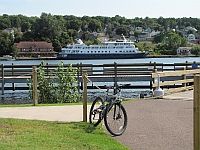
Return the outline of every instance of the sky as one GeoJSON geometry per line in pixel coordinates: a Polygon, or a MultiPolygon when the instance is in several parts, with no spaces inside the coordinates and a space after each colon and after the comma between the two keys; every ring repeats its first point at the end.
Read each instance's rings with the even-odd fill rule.
{"type": "Polygon", "coordinates": [[[0,0],[0,15],[6,14],[11,15],[16,15],[21,14],[29,17],[32,16],[36,16],[40,17],[42,12],[49,13],[53,15],[72,15],[80,17],[85,16],[102,16],[113,17],[117,15],[130,19],[132,19],[136,17],[140,17],[145,18],[145,17],[154,18],[164,17],[165,18],[180,18],[185,17],[200,18],[200,0],[97,0],[39,0],[0,0]]]}

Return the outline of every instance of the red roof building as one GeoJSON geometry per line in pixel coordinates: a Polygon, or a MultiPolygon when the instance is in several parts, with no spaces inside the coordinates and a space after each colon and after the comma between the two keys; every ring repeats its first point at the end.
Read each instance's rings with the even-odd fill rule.
{"type": "Polygon", "coordinates": [[[15,43],[15,45],[19,50],[18,56],[21,57],[31,57],[29,56],[36,57],[56,57],[57,52],[54,51],[54,46],[53,48],[52,43],[50,43],[43,41],[36,41],[32,42],[28,41],[22,41],[19,43],[15,43]]]}

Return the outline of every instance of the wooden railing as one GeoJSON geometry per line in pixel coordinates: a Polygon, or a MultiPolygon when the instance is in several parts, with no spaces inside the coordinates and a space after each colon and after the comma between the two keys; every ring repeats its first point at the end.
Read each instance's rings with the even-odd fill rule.
{"type": "Polygon", "coordinates": [[[177,80],[167,80],[167,81],[164,79],[161,80],[160,85],[162,87],[164,87],[164,93],[168,93],[184,91],[189,89],[193,89],[194,75],[199,74],[200,74],[200,69],[187,70],[185,69],[183,70],[177,71],[163,72],[159,72],[156,70],[155,69],[155,73],[152,73],[152,77],[154,84],[153,82],[152,86],[154,89],[157,88],[158,84],[158,82],[155,82],[155,79],[159,80],[158,78],[158,74],[160,78],[169,77],[173,77],[177,80]],[[176,86],[175,88],[170,88],[168,87],[173,87],[175,85],[179,85],[179,87],[176,86]]]}
{"type": "MultiPolygon", "coordinates": [[[[77,77],[80,84],[80,88],[83,88],[82,81],[82,74],[83,70],[87,71],[89,78],[95,83],[110,82],[116,84],[119,82],[125,82],[134,83],[128,88],[145,89],[150,89],[157,86],[152,82],[156,76],[152,78],[152,73],[154,73],[154,70],[157,69],[157,72],[167,72],[178,71],[183,70],[184,67],[187,70],[193,70],[193,63],[200,67],[200,62],[193,62],[177,63],[171,64],[155,63],[150,62],[148,63],[120,64],[115,63],[111,64],[103,64],[99,65],[89,64],[84,64],[80,63],[71,65],[74,68],[78,68],[77,77]],[[134,84],[137,82],[145,82],[145,85],[134,84]]],[[[8,65],[3,65],[3,63],[0,67],[0,90],[27,90],[29,87],[15,87],[15,84],[20,83],[26,83],[27,79],[32,76],[32,65],[14,65],[16,64],[8,65]],[[4,83],[12,83],[12,87],[4,87],[4,83]]],[[[48,64],[44,67],[45,69],[46,75],[52,75],[49,73],[55,73],[55,69],[59,66],[56,64],[48,64]]],[[[161,77],[162,84],[165,88],[166,81],[171,80],[182,80],[171,74],[172,76],[161,77]]],[[[70,66],[69,64],[65,64],[64,67],[70,66]]],[[[193,76],[186,76],[187,79],[193,76]]],[[[89,89],[94,87],[90,85],[89,89]]],[[[36,65],[37,69],[40,65],[36,65]]]]}

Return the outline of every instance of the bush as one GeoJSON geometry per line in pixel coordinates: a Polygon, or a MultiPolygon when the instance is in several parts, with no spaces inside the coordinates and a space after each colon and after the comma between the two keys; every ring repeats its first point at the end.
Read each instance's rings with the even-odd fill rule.
{"type": "MultiPolygon", "coordinates": [[[[78,90],[78,82],[76,78],[77,74],[77,68],[72,68],[72,64],[70,63],[68,67],[64,68],[64,65],[62,61],[60,63],[56,69],[55,68],[55,72],[51,72],[47,74],[45,74],[45,68],[46,64],[43,61],[37,71],[38,72],[37,76],[38,92],[38,103],[59,103],[76,102],[81,99],[81,95],[78,90]],[[57,78],[57,83],[55,79],[56,78],[52,78],[53,73],[57,78]]],[[[26,82],[29,87],[29,94],[30,98],[32,98],[33,84],[32,86],[33,82],[32,78],[26,82]]]]}

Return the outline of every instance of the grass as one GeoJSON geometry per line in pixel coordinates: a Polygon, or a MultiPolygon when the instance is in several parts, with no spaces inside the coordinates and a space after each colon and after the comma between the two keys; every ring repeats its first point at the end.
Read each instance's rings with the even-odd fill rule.
{"type": "Polygon", "coordinates": [[[145,42],[146,46],[147,47],[148,47],[152,49],[154,49],[155,48],[157,44],[154,44],[150,41],[140,41],[139,43],[135,43],[139,48],[139,49],[143,48],[145,42]]]}
{"type": "Polygon", "coordinates": [[[7,150],[48,150],[69,150],[81,150],[79,149],[88,150],[97,150],[101,149],[106,150],[106,149],[111,150],[116,150],[118,149],[123,150],[127,150],[128,148],[124,146],[107,134],[101,126],[94,127],[88,123],[80,122],[73,122],[69,123],[59,122],[39,121],[33,120],[11,119],[6,119],[0,118],[0,149],[7,150]]]}
{"type": "MultiPolygon", "coordinates": [[[[47,104],[39,104],[36,106],[66,106],[79,105],[83,105],[83,103],[81,102],[77,102],[79,103],[61,103],[47,104]]],[[[3,107],[32,107],[35,105],[31,104],[2,104],[1,103],[0,108],[3,107]]],[[[91,102],[89,102],[88,105],[91,105],[91,102]]]]}

